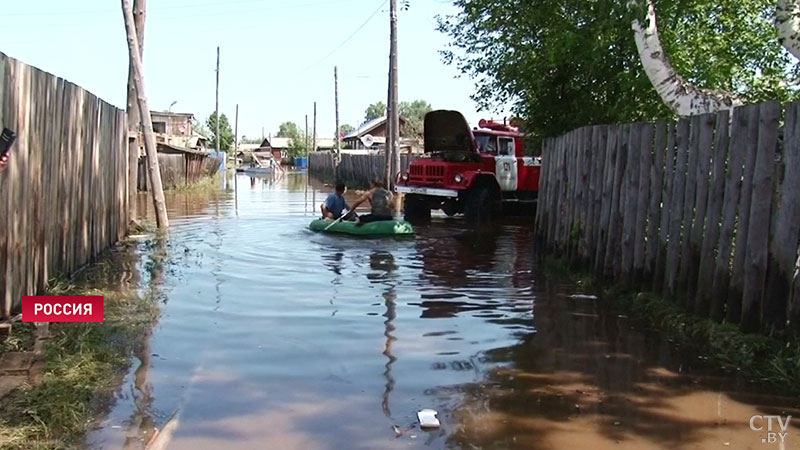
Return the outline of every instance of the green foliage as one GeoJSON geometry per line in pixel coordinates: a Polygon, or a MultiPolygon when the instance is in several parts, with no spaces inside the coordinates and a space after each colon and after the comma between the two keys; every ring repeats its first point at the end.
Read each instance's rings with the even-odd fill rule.
{"type": "Polygon", "coordinates": [[[385,103],[381,101],[377,102],[369,105],[365,112],[365,121],[369,121],[386,115],[387,107],[385,103]]]}
{"type": "Polygon", "coordinates": [[[196,120],[197,119],[193,119],[191,124],[193,133],[200,135],[208,139],[212,134],[208,129],[205,124],[196,120]]]}
{"type": "MultiPolygon", "coordinates": [[[[416,100],[411,102],[405,101],[400,102],[398,106],[399,116],[406,120],[405,126],[402,129],[403,135],[421,136],[423,131],[424,115],[432,110],[431,104],[424,100],[416,100]]],[[[369,105],[365,113],[365,119],[368,121],[386,115],[386,105],[380,101],[369,105]]]]}
{"type": "Polygon", "coordinates": [[[296,136],[299,132],[299,128],[295,123],[291,122],[285,122],[280,124],[278,133],[275,136],[280,137],[291,138],[296,136]]]}
{"type": "Polygon", "coordinates": [[[339,127],[339,136],[344,136],[350,133],[356,129],[351,125],[347,124],[344,124],[339,127]]]}
{"type": "Polygon", "coordinates": [[[250,138],[246,136],[243,135],[240,140],[240,144],[260,144],[264,141],[263,140],[262,138],[250,138]]]}
{"type": "Polygon", "coordinates": [[[432,110],[431,104],[423,100],[417,100],[410,102],[399,102],[399,115],[406,120],[405,128],[403,129],[404,135],[415,136],[421,136],[423,132],[424,115],[432,110]]]}
{"type": "Polygon", "coordinates": [[[215,149],[226,151],[231,150],[234,140],[234,135],[225,113],[221,114],[219,123],[220,145],[217,144],[216,127],[216,113],[212,113],[207,120],[206,125],[209,130],[210,138],[209,147],[215,149]]]}
{"type": "MultiPolygon", "coordinates": [[[[458,14],[438,17],[438,29],[452,38],[450,46],[442,53],[444,61],[476,80],[477,89],[472,97],[483,110],[513,105],[514,112],[526,119],[526,130],[540,136],[554,136],[584,125],[670,118],[672,114],[661,101],[641,67],[630,24],[635,15],[643,18],[643,10],[630,11],[625,2],[589,1],[568,3],[552,0],[455,0],[458,14]]],[[[717,2],[702,0],[659,0],[656,4],[662,43],[675,68],[688,80],[703,88],[732,90],[751,101],[771,99],[790,100],[797,95],[781,83],[793,77],[797,67],[778,43],[772,20],[775,0],[724,0],[717,2]]]]}
{"type": "Polygon", "coordinates": [[[278,137],[282,137],[289,138],[289,153],[291,157],[304,156],[309,151],[312,146],[312,137],[310,133],[306,135],[305,131],[300,129],[294,122],[284,122],[279,126],[278,137]]]}

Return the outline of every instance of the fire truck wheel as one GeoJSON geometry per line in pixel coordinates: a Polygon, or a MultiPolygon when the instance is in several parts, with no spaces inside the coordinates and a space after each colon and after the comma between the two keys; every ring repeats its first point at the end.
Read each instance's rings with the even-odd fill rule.
{"type": "Polygon", "coordinates": [[[449,217],[453,216],[459,212],[459,206],[457,202],[451,199],[444,201],[441,207],[442,211],[449,217]]]}
{"type": "Polygon", "coordinates": [[[404,209],[404,216],[406,220],[429,220],[431,215],[431,210],[429,205],[425,201],[425,200],[416,195],[411,194],[405,196],[404,209]]]}
{"type": "Polygon", "coordinates": [[[485,187],[478,187],[469,192],[465,202],[464,212],[466,220],[471,223],[477,223],[489,221],[492,210],[492,194],[489,188],[484,186],[485,187]]]}

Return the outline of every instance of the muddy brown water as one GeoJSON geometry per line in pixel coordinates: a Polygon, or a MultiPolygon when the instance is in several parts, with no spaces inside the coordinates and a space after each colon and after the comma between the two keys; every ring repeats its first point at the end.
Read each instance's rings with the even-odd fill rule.
{"type": "Polygon", "coordinates": [[[361,239],[311,233],[306,228],[330,188],[307,181],[304,174],[288,174],[279,179],[239,177],[236,199],[230,190],[216,195],[172,194],[168,198],[171,229],[166,244],[139,246],[141,288],[156,294],[161,303],[161,319],[142,341],[109,413],[86,440],[92,449],[143,449],[154,429],[170,423],[168,449],[615,449],[798,448],[800,437],[798,399],[756,388],[708,368],[701,357],[679,349],[653,331],[632,329],[626,318],[602,308],[602,300],[569,297],[582,291],[577,286],[551,283],[538,270],[530,218],[507,218],[489,229],[471,230],[461,220],[436,217],[411,239],[361,239]],[[766,443],[766,420],[754,420],[764,431],[750,430],[752,415],[794,415],[784,446],[766,443]],[[416,427],[416,412],[424,407],[438,410],[442,428],[428,431],[416,427]]]}

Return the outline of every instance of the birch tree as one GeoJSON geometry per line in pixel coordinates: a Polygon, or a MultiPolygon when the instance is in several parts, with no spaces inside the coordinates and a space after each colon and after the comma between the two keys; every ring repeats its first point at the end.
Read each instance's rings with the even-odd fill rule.
{"type": "Polygon", "coordinates": [[[775,24],[778,31],[778,40],[795,58],[800,59],[800,5],[797,0],[778,0],[775,17],[775,24]]]}
{"type": "Polygon", "coordinates": [[[525,120],[525,129],[539,136],[553,136],[587,124],[669,119],[685,112],[717,109],[741,102],[754,102],[777,99],[784,102],[796,100],[799,93],[785,82],[797,78],[798,63],[780,44],[775,23],[777,0],[656,0],[651,11],[647,0],[635,0],[637,7],[631,8],[627,1],[619,2],[595,0],[568,2],[557,0],[454,0],[457,13],[438,17],[438,29],[450,37],[450,43],[442,52],[443,60],[474,81],[476,88],[471,98],[489,115],[509,108],[525,120]]]}
{"type": "Polygon", "coordinates": [[[719,90],[715,91],[699,88],[684,79],[671,64],[659,38],[655,6],[653,0],[647,0],[646,16],[643,21],[638,18],[633,19],[631,27],[634,32],[634,37],[643,69],[662,100],[668,107],[680,116],[708,113],[731,108],[741,104],[741,100],[733,93],[719,90]]]}

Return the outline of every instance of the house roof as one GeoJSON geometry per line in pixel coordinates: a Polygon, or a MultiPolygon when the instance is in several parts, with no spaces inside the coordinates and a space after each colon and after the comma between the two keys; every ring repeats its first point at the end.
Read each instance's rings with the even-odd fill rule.
{"type": "Polygon", "coordinates": [[[194,113],[182,113],[163,111],[152,111],[151,109],[151,115],[167,116],[182,117],[194,117],[194,113]]]}
{"type": "Polygon", "coordinates": [[[335,141],[334,139],[324,138],[317,138],[316,142],[317,144],[317,148],[331,148],[335,147],[335,141]]]}
{"type": "Polygon", "coordinates": [[[274,149],[288,149],[289,147],[290,138],[280,137],[273,137],[268,139],[270,146],[274,149]]]}
{"type": "Polygon", "coordinates": [[[157,152],[162,153],[166,153],[177,154],[186,153],[202,155],[206,155],[209,153],[206,151],[202,151],[174,145],[165,143],[158,142],[157,145],[157,152]]]}
{"type": "MultiPolygon", "coordinates": [[[[343,137],[343,139],[350,139],[359,138],[377,128],[381,125],[386,122],[387,118],[386,116],[382,116],[377,118],[370,120],[362,124],[355,130],[343,137]]],[[[406,119],[402,117],[398,117],[401,123],[406,122],[406,119]]]]}
{"type": "Polygon", "coordinates": [[[239,144],[237,148],[241,151],[253,151],[261,147],[259,144],[239,144]]]}

